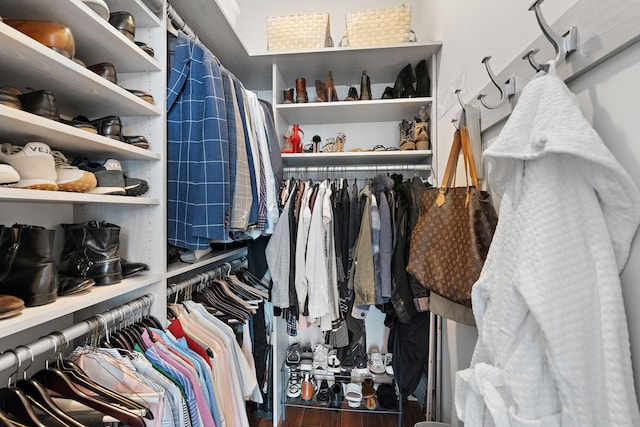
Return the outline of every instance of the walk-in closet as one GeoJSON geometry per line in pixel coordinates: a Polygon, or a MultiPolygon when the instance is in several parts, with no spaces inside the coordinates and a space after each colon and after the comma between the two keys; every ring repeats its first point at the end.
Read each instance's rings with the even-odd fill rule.
{"type": "Polygon", "coordinates": [[[635,285],[640,277],[640,161],[638,107],[640,103],[640,3],[629,0],[446,1],[392,0],[304,2],[285,0],[5,0],[0,3],[0,377],[0,426],[405,427],[569,427],[640,426],[637,386],[640,380],[640,292],[635,285]]]}

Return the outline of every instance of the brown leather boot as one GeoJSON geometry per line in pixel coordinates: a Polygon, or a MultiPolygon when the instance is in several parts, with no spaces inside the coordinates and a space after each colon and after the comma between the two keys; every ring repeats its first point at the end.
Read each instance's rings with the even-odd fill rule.
{"type": "Polygon", "coordinates": [[[308,97],[306,89],[306,82],[305,78],[299,78],[297,79],[296,80],[296,103],[307,103],[308,101],[308,97]]]}
{"type": "Polygon", "coordinates": [[[338,101],[337,92],[334,83],[331,70],[328,73],[327,79],[325,83],[325,98],[327,102],[331,102],[338,101]]]}
{"type": "Polygon", "coordinates": [[[360,100],[371,100],[372,98],[371,94],[370,79],[368,75],[366,73],[364,70],[361,79],[360,100]]]}
{"type": "Polygon", "coordinates": [[[323,81],[319,80],[315,80],[316,96],[316,102],[324,102],[326,101],[325,94],[325,84],[323,81]]]}
{"type": "Polygon", "coordinates": [[[290,104],[294,102],[294,90],[295,89],[291,88],[283,91],[283,97],[284,99],[283,104],[290,104]]]}

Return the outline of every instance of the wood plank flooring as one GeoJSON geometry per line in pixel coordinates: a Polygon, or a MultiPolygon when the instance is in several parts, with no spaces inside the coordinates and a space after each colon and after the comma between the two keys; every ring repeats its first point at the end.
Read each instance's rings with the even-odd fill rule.
{"type": "MultiPolygon", "coordinates": [[[[398,417],[394,414],[386,414],[362,412],[339,411],[324,409],[303,408],[293,407],[286,407],[286,419],[279,423],[279,427],[398,427],[398,417]]],[[[413,401],[408,401],[403,403],[403,408],[402,427],[414,427],[415,423],[426,420],[418,403],[413,401]]],[[[255,417],[250,413],[249,419],[251,427],[272,427],[272,420],[255,417]]]]}

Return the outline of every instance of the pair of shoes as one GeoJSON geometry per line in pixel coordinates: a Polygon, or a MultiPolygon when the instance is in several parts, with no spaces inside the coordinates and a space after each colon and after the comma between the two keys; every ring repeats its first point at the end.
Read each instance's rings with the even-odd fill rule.
{"type": "Polygon", "coordinates": [[[393,385],[388,383],[384,383],[378,385],[376,392],[377,401],[379,405],[382,409],[386,409],[390,410],[392,409],[396,409],[398,401],[398,397],[395,389],[393,385]]]}
{"type": "Polygon", "coordinates": [[[89,161],[87,158],[77,159],[71,164],[80,169],[94,174],[97,181],[97,186],[89,192],[95,194],[138,196],[144,194],[148,191],[149,187],[147,181],[137,178],[129,178],[124,175],[121,164],[117,159],[107,159],[102,163],[89,161]]]}
{"type": "Polygon", "coordinates": [[[88,192],[97,186],[96,176],[89,172],[83,171],[74,166],[70,165],[64,154],[59,151],[51,150],[49,146],[41,142],[29,142],[23,147],[7,143],[0,145],[0,159],[13,167],[19,176],[19,180],[14,186],[21,188],[37,189],[55,191],[80,192],[88,192]]]}
{"type": "Polygon", "coordinates": [[[48,21],[4,19],[4,23],[12,27],[40,43],[63,55],[69,59],[74,59],[76,51],[75,40],[70,28],[63,23],[48,21]]]}
{"type": "Polygon", "coordinates": [[[369,356],[369,360],[368,365],[369,371],[373,374],[385,374],[385,364],[384,357],[375,347],[371,352],[369,356]]]}
{"type": "Polygon", "coordinates": [[[351,382],[346,385],[345,390],[344,396],[345,400],[347,400],[349,407],[356,408],[360,406],[363,397],[362,392],[362,387],[360,383],[355,382],[351,382]]]}
{"type": "Polygon", "coordinates": [[[301,395],[301,389],[302,377],[300,371],[294,370],[290,373],[287,385],[286,394],[288,398],[295,399],[299,399],[301,395]]]}
{"type": "Polygon", "coordinates": [[[400,72],[397,76],[391,94],[393,98],[427,97],[430,93],[430,79],[428,75],[426,60],[420,60],[416,66],[415,73],[411,64],[407,64],[400,72]],[[416,85],[414,88],[414,82],[416,85]]]}

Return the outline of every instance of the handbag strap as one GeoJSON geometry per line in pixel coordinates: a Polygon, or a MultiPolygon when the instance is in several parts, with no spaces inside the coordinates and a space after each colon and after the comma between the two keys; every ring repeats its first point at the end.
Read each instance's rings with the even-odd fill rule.
{"type": "Polygon", "coordinates": [[[480,188],[476,170],[475,163],[468,130],[466,126],[460,126],[461,142],[461,146],[465,160],[466,164],[468,165],[469,173],[472,181],[472,185],[478,189],[480,188]]]}
{"type": "Polygon", "coordinates": [[[479,189],[479,184],[472,151],[470,143],[469,133],[465,126],[461,126],[454,134],[454,138],[444,174],[442,184],[439,190],[439,194],[436,202],[438,206],[442,206],[445,202],[445,194],[447,189],[451,187],[456,175],[457,164],[460,153],[462,150],[465,169],[465,173],[468,187],[468,180],[471,176],[472,185],[479,189]]]}

